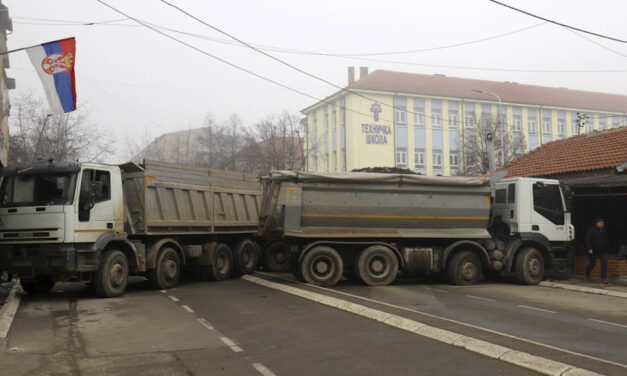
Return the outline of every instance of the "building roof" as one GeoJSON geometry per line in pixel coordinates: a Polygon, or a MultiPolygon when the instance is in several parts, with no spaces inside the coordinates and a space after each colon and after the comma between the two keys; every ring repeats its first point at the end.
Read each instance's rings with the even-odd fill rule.
{"type": "Polygon", "coordinates": [[[541,105],[614,112],[627,112],[627,95],[614,94],[521,84],[513,82],[503,82],[451,77],[443,75],[430,75],[389,71],[385,70],[376,70],[348,86],[348,88],[433,96],[456,97],[473,100],[495,100],[494,96],[475,92],[471,90],[481,90],[496,93],[503,102],[507,102],[534,105],[541,105]]]}
{"type": "Polygon", "coordinates": [[[571,137],[566,139],[550,142],[541,146],[509,163],[505,167],[509,172],[508,177],[527,176],[548,176],[576,172],[606,169],[613,169],[627,161],[627,126],[622,128],[614,129],[571,137]]]}

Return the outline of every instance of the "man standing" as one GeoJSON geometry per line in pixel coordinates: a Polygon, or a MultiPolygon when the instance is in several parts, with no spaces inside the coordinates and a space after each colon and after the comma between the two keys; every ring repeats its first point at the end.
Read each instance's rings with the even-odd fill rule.
{"type": "Polygon", "coordinates": [[[607,275],[608,251],[609,242],[606,229],[604,227],[604,218],[597,218],[592,226],[587,231],[585,238],[586,246],[589,256],[589,263],[586,268],[586,279],[590,282],[590,274],[596,263],[596,260],[599,259],[601,263],[601,280],[604,284],[608,284],[607,275]]]}

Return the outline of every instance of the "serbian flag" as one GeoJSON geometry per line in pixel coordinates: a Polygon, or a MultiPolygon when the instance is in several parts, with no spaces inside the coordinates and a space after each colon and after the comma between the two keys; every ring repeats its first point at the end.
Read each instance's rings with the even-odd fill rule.
{"type": "Polygon", "coordinates": [[[31,61],[41,80],[49,103],[52,114],[62,114],[76,110],[76,90],[74,69],[76,56],[75,49],[75,37],[65,39],[42,44],[28,48],[27,52],[31,61]]]}

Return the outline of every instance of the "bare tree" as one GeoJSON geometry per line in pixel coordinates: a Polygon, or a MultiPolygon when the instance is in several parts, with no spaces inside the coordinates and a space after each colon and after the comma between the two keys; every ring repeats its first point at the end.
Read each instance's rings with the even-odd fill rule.
{"type": "Polygon", "coordinates": [[[203,150],[196,155],[196,164],[207,167],[221,169],[236,170],[238,167],[236,162],[238,153],[244,144],[243,121],[238,115],[234,114],[230,115],[229,119],[221,124],[217,124],[213,115],[210,113],[205,117],[204,130],[198,141],[203,150]]]}
{"type": "Polygon", "coordinates": [[[13,102],[14,112],[11,121],[11,127],[9,143],[9,164],[16,164],[31,163],[40,159],[68,160],[82,159],[88,161],[101,161],[113,151],[114,136],[88,121],[87,114],[81,110],[61,115],[49,115],[47,106],[41,99],[37,98],[30,93],[24,93],[13,102]]]}
{"type": "Polygon", "coordinates": [[[165,161],[165,140],[163,136],[153,139],[149,128],[145,127],[142,133],[134,137],[127,137],[126,141],[127,149],[127,159],[140,164],[145,159],[160,161],[165,161]]]}
{"type": "Polygon", "coordinates": [[[487,139],[488,133],[492,136],[494,147],[495,160],[497,168],[507,163],[523,153],[526,147],[526,143],[524,135],[520,132],[509,132],[504,124],[504,131],[500,130],[501,122],[495,117],[474,118],[474,128],[465,128],[464,137],[464,154],[465,158],[461,174],[474,175],[484,174],[489,172],[489,156],[487,139]]]}

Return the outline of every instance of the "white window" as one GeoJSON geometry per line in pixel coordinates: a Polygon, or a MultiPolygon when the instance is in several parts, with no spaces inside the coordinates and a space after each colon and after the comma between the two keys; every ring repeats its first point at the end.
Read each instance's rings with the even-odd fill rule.
{"type": "Polygon", "coordinates": [[[521,130],[521,122],[522,124],[521,116],[519,115],[513,115],[512,124],[512,130],[515,132],[520,132],[521,130]]]}
{"type": "Polygon", "coordinates": [[[415,168],[423,168],[425,165],[425,154],[423,149],[416,149],[415,152],[415,168]]]}
{"type": "Polygon", "coordinates": [[[600,119],[599,122],[599,130],[602,130],[600,131],[607,129],[606,123],[606,119],[600,119]]]}
{"type": "Polygon", "coordinates": [[[458,115],[457,111],[449,111],[449,128],[452,129],[457,129],[458,127],[458,115]]]}
{"type": "Polygon", "coordinates": [[[543,133],[548,135],[551,134],[551,119],[549,118],[543,118],[542,123],[542,125],[543,133]]]}
{"type": "Polygon", "coordinates": [[[530,118],[529,120],[528,118],[528,123],[529,133],[533,134],[537,133],[537,123],[535,118],[530,118]]]}
{"type": "Polygon", "coordinates": [[[436,168],[441,168],[442,166],[442,152],[439,150],[434,150],[432,156],[433,154],[433,167],[436,168]]]}
{"type": "Polygon", "coordinates": [[[401,168],[407,168],[407,149],[405,148],[397,148],[396,151],[396,167],[401,168]]]}
{"type": "Polygon", "coordinates": [[[432,124],[433,128],[441,128],[442,124],[442,114],[440,109],[432,109],[432,124]]]}
{"type": "Polygon", "coordinates": [[[466,119],[465,123],[465,127],[468,128],[474,128],[475,126],[475,118],[474,113],[466,113],[466,115],[465,119],[466,119]]]}
{"type": "Polygon", "coordinates": [[[425,124],[424,109],[420,108],[414,108],[414,125],[418,127],[424,127],[425,124]]]}
{"type": "Polygon", "coordinates": [[[486,113],[483,113],[481,119],[481,121],[483,129],[488,130],[490,129],[491,123],[491,118],[490,114],[486,113]]]}
{"type": "Polygon", "coordinates": [[[563,136],[564,135],[566,134],[566,123],[564,119],[559,119],[558,122],[558,134],[563,136]]]}
{"type": "Polygon", "coordinates": [[[451,151],[449,155],[450,163],[451,168],[455,168],[458,167],[459,163],[459,156],[457,151],[451,151]]]}
{"type": "Polygon", "coordinates": [[[395,123],[398,124],[406,124],[407,122],[406,118],[407,114],[406,108],[404,107],[396,107],[395,110],[395,123]]]}

